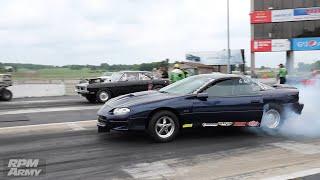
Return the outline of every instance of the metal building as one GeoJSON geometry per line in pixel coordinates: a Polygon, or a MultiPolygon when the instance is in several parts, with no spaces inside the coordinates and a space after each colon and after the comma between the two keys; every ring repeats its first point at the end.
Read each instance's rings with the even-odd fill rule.
{"type": "Polygon", "coordinates": [[[255,63],[255,52],[287,52],[287,58],[286,63],[289,73],[293,71],[294,61],[294,51],[305,51],[320,50],[320,0],[251,0],[251,32],[252,36],[251,47],[251,70],[254,75],[255,63]]]}

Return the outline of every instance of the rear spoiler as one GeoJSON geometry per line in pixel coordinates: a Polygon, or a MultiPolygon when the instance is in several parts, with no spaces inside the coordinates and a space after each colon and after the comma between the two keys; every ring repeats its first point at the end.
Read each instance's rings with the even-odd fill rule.
{"type": "Polygon", "coordinates": [[[278,89],[296,89],[298,88],[285,84],[275,84],[271,86],[275,88],[278,89]]]}

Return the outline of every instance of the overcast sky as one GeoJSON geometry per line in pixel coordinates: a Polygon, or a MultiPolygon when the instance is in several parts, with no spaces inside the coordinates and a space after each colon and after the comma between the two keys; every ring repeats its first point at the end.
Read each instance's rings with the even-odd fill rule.
{"type": "MultiPolygon", "coordinates": [[[[226,49],[226,1],[210,0],[0,0],[0,62],[30,63],[59,65],[72,64],[98,64],[102,63],[117,64],[129,64],[156,61],[168,58],[172,60],[184,60],[185,54],[190,51],[214,51],[226,49]]],[[[243,48],[249,51],[250,39],[250,25],[249,20],[250,0],[231,0],[231,49],[238,49],[243,48]]],[[[275,66],[280,61],[284,61],[284,53],[274,53],[268,56],[262,55],[257,56],[257,65],[275,66]]]]}

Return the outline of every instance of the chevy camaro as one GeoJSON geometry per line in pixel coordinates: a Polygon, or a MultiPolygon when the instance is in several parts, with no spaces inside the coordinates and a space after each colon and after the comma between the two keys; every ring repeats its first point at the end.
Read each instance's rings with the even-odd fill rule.
{"type": "Polygon", "coordinates": [[[285,119],[284,109],[290,109],[298,114],[302,113],[303,105],[299,103],[299,91],[295,88],[287,86],[279,86],[271,87],[261,83],[256,82],[249,78],[243,76],[216,73],[212,74],[199,75],[190,77],[172,84],[157,91],[147,91],[123,95],[112,99],[106,103],[98,112],[98,132],[107,132],[111,129],[121,131],[146,131],[156,142],[165,142],[172,141],[179,133],[183,128],[212,127],[224,126],[243,127],[258,127],[262,126],[271,130],[275,130],[282,126],[285,119]]]}

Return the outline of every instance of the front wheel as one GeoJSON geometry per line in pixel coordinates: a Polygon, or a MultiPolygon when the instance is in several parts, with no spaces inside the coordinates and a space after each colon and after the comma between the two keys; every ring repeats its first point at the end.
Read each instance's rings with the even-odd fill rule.
{"type": "Polygon", "coordinates": [[[169,111],[159,111],[153,115],[148,126],[148,132],[153,139],[157,142],[159,142],[163,143],[172,141],[176,137],[179,132],[179,122],[177,116],[173,113],[169,111]]]}
{"type": "Polygon", "coordinates": [[[103,103],[107,102],[111,97],[111,93],[109,91],[105,90],[101,90],[96,94],[96,98],[98,102],[103,103]]]}
{"type": "Polygon", "coordinates": [[[9,101],[12,100],[13,95],[11,91],[7,89],[3,89],[1,93],[1,100],[5,101],[9,101]]]}

